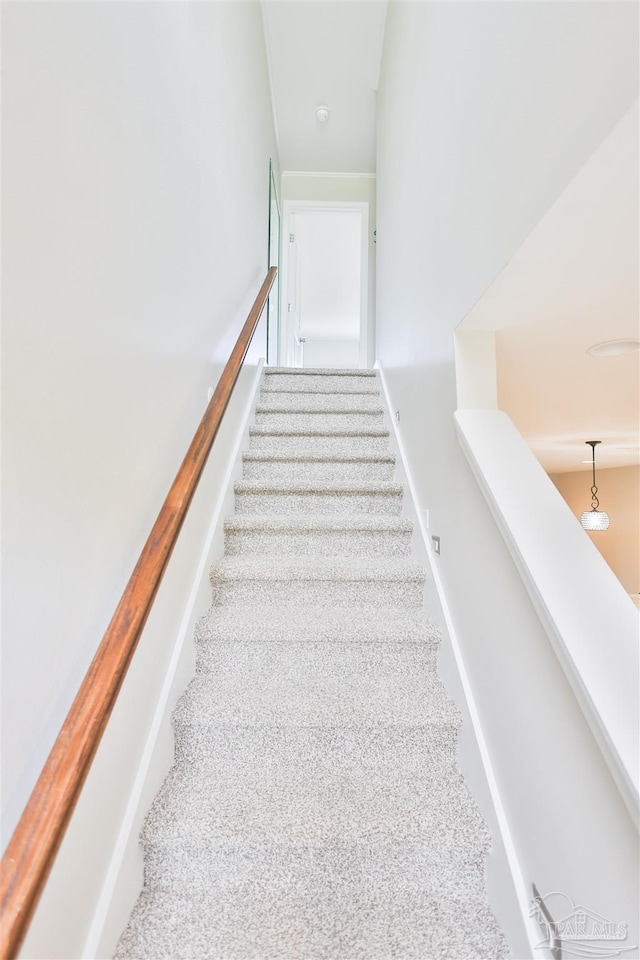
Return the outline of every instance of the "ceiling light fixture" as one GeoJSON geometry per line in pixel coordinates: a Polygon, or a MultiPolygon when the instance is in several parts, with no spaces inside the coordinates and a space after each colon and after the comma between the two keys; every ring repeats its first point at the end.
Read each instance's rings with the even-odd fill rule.
{"type": "Polygon", "coordinates": [[[587,352],[595,356],[602,357],[606,357],[617,356],[633,352],[640,349],[640,339],[630,338],[618,339],[601,342],[593,345],[587,349],[587,352]]]}
{"type": "Polygon", "coordinates": [[[598,440],[585,442],[592,447],[592,482],[591,491],[592,505],[591,509],[582,513],[580,522],[584,529],[590,531],[603,531],[609,528],[610,520],[606,512],[599,510],[599,501],[597,495],[598,489],[596,485],[595,464],[595,446],[601,442],[598,440]]]}
{"type": "Polygon", "coordinates": [[[316,110],[316,116],[319,122],[324,123],[328,121],[329,117],[329,111],[327,107],[323,105],[319,105],[316,110]]]}

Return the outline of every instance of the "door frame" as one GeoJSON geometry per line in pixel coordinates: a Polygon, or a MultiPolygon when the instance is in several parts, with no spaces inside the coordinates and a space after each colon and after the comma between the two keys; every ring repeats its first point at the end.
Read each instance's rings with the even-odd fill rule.
{"type": "Polygon", "coordinates": [[[366,368],[368,355],[368,293],[369,279],[368,275],[369,261],[369,201],[305,201],[291,200],[284,203],[281,262],[281,294],[280,355],[282,365],[290,365],[289,352],[289,345],[287,341],[288,325],[289,253],[292,215],[313,212],[340,213],[351,212],[360,214],[361,236],[361,266],[359,349],[359,368],[366,368]]]}
{"type": "Polygon", "coordinates": [[[273,365],[277,365],[279,361],[281,339],[280,332],[281,304],[280,265],[282,246],[282,227],[280,205],[273,161],[270,157],[269,164],[269,206],[268,229],[267,262],[269,268],[276,265],[277,271],[276,277],[267,301],[266,363],[273,365]],[[277,235],[275,247],[275,260],[272,256],[274,228],[277,224],[277,235]]]}

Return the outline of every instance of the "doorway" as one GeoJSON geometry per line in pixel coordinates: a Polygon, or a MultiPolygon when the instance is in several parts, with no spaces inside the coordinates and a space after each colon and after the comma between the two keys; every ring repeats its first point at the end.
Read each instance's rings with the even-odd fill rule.
{"type": "Polygon", "coordinates": [[[283,249],[283,284],[281,338],[281,354],[283,365],[303,367],[332,368],[366,367],[367,352],[368,227],[368,203],[290,202],[285,209],[285,227],[283,249]]]}

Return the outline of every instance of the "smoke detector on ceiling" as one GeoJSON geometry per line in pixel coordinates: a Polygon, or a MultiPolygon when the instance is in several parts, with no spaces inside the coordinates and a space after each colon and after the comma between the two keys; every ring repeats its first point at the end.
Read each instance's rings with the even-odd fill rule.
{"type": "Polygon", "coordinates": [[[324,123],[328,121],[329,117],[329,111],[327,107],[323,105],[319,105],[316,110],[316,116],[319,122],[324,123]]]}

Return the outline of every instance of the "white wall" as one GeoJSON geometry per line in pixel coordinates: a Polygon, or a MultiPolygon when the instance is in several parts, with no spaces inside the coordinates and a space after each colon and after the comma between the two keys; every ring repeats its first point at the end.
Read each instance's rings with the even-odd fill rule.
{"type": "MultiPolygon", "coordinates": [[[[367,346],[368,352],[367,365],[372,367],[375,357],[375,270],[376,192],[376,179],[370,175],[328,175],[290,171],[283,171],[281,193],[283,211],[287,204],[294,201],[330,202],[365,202],[369,204],[369,246],[367,307],[368,317],[367,346]]],[[[287,253],[285,245],[288,239],[285,223],[283,225],[283,260],[287,253]]],[[[345,354],[345,364],[352,365],[351,355],[345,354]]]]}
{"type": "Polygon", "coordinates": [[[572,177],[637,96],[637,8],[619,3],[451,4],[390,3],[379,94],[378,145],[377,343],[422,508],[429,508],[430,532],[442,538],[438,565],[525,880],[545,891],[559,890],[608,917],[630,923],[630,944],[637,944],[637,834],[457,442],[452,418],[456,403],[453,330],[572,177]]]}
{"type": "Polygon", "coordinates": [[[376,179],[374,175],[354,174],[336,174],[308,173],[297,171],[283,171],[281,181],[282,204],[293,201],[360,202],[368,202],[370,206],[370,219],[369,223],[371,236],[375,230],[376,179]]]}
{"type": "Polygon", "coordinates": [[[303,367],[312,368],[352,369],[360,367],[360,352],[358,340],[307,340],[303,346],[302,363],[303,367]]]}
{"type": "MultiPolygon", "coordinates": [[[[215,383],[266,271],[269,156],[277,160],[260,10],[258,3],[164,4],[11,4],[3,4],[3,228],[4,250],[3,329],[4,446],[3,839],[6,843],[116,603],[205,406],[208,386],[215,383]]],[[[200,504],[172,563],[171,586],[158,600],[163,615],[148,626],[155,639],[134,671],[145,697],[132,695],[119,721],[122,736],[111,740],[111,760],[119,774],[113,811],[93,810],[91,836],[96,846],[85,851],[93,867],[74,871],[81,898],[90,899],[124,807],[192,585],[225,460],[220,452],[207,482],[209,500],[200,504]]],[[[79,905],[65,940],[40,947],[48,957],[80,955],[85,915],[79,905]]],[[[254,365],[265,347],[262,328],[248,362],[254,365]]],[[[103,783],[112,784],[114,768],[102,759],[103,783]]]]}

